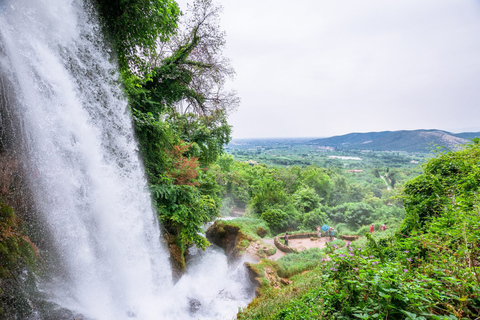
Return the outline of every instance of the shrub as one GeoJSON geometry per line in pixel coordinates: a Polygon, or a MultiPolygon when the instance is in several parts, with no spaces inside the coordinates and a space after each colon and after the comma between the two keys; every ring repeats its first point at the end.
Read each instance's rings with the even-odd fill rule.
{"type": "Polygon", "coordinates": [[[288,214],[285,212],[279,209],[270,209],[261,214],[261,218],[266,221],[269,227],[273,230],[278,232],[282,230],[284,230],[288,227],[290,219],[288,214]]]}
{"type": "Polygon", "coordinates": [[[304,228],[311,230],[316,230],[316,226],[321,226],[327,222],[327,218],[326,214],[319,209],[318,208],[314,210],[309,212],[308,212],[303,215],[302,222],[304,228]]]}

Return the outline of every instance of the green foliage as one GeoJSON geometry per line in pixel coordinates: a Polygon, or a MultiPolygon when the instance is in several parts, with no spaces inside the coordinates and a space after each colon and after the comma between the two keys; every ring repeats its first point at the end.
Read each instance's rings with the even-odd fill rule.
{"type": "Polygon", "coordinates": [[[157,204],[158,212],[160,218],[165,224],[165,228],[172,234],[178,237],[178,241],[181,246],[186,246],[194,243],[201,248],[205,248],[209,244],[207,240],[199,234],[203,225],[218,214],[218,206],[215,201],[215,199],[208,195],[202,195],[199,189],[193,186],[185,185],[176,185],[169,179],[165,177],[164,183],[152,186],[151,189],[157,204]]]}
{"type": "Polygon", "coordinates": [[[478,143],[473,143],[459,151],[440,154],[426,164],[424,175],[407,183],[404,199],[407,207],[407,215],[399,231],[392,228],[384,232],[366,233],[366,238],[343,249],[335,248],[331,243],[328,248],[330,260],[326,260],[309,274],[296,275],[300,289],[283,290],[277,293],[266,292],[265,296],[256,299],[249,308],[240,312],[238,319],[309,319],[313,318],[334,319],[477,319],[480,314],[480,276],[478,268],[480,264],[480,218],[478,189],[480,185],[478,174],[480,157],[478,143]],[[272,304],[268,299],[286,296],[272,304]],[[307,280],[312,282],[309,286],[304,285],[307,280]]]}
{"type": "Polygon", "coordinates": [[[29,238],[25,236],[20,223],[12,208],[2,203],[0,198],[0,318],[7,317],[8,314],[27,317],[31,310],[31,306],[26,294],[23,292],[26,288],[25,282],[29,281],[31,286],[34,286],[32,274],[27,269],[33,270],[36,258],[36,248],[29,238]]]}
{"type": "Polygon", "coordinates": [[[465,273],[466,278],[458,278],[450,272],[445,272],[445,266],[429,267],[412,252],[407,250],[396,252],[395,259],[387,259],[383,262],[376,256],[381,248],[374,250],[350,246],[345,251],[331,254],[329,260],[323,260],[319,267],[308,274],[298,276],[294,280],[293,289],[280,291],[275,294],[269,293],[253,302],[253,306],[239,313],[238,319],[310,319],[314,318],[333,319],[387,319],[448,319],[457,318],[473,319],[478,315],[480,304],[478,293],[479,286],[465,273]],[[274,305],[268,300],[287,295],[287,299],[276,299],[274,305]],[[308,287],[303,284],[310,281],[308,287]]]}
{"type": "Polygon", "coordinates": [[[478,192],[480,188],[480,145],[477,143],[469,143],[462,150],[455,152],[450,152],[439,153],[436,158],[432,159],[425,164],[424,169],[424,174],[409,182],[405,186],[403,200],[405,207],[407,213],[402,232],[407,233],[413,230],[423,228],[432,218],[441,216],[450,205],[459,205],[466,209],[471,208],[476,200],[475,196],[478,192]]]}
{"type": "Polygon", "coordinates": [[[307,213],[319,207],[321,199],[318,194],[313,188],[309,187],[302,187],[295,192],[292,197],[296,208],[301,212],[307,213]]]}
{"type": "Polygon", "coordinates": [[[231,127],[227,122],[225,112],[221,110],[213,111],[209,116],[203,116],[199,117],[194,115],[194,114],[176,115],[172,125],[175,130],[180,133],[180,139],[186,142],[195,145],[198,149],[197,153],[192,153],[191,155],[199,158],[200,163],[204,166],[213,164],[224,151],[224,146],[230,141],[231,127]]]}
{"type": "Polygon", "coordinates": [[[96,0],[105,27],[119,59],[122,78],[132,112],[135,131],[143,158],[148,179],[160,220],[169,234],[174,236],[182,249],[194,243],[203,249],[208,243],[199,233],[201,226],[218,214],[221,203],[219,195],[220,190],[210,167],[223,152],[224,145],[230,141],[231,129],[227,122],[227,110],[234,107],[239,100],[232,94],[225,94],[222,87],[226,78],[234,73],[222,57],[224,37],[218,26],[219,9],[208,0],[198,0],[194,2],[190,20],[185,21],[181,31],[177,29],[179,10],[176,2],[169,0],[96,0]],[[182,102],[187,104],[186,110],[178,106],[182,102]]]}
{"type": "Polygon", "coordinates": [[[158,41],[166,41],[175,30],[177,26],[179,11],[177,3],[172,0],[96,0],[108,34],[112,40],[117,52],[121,68],[125,70],[131,67],[137,68],[141,67],[139,53],[147,57],[155,52],[158,41]]]}
{"type": "Polygon", "coordinates": [[[262,229],[267,231],[267,235],[272,235],[269,227],[265,221],[261,219],[255,218],[242,217],[231,220],[225,221],[222,222],[226,225],[231,225],[236,226],[240,228],[242,232],[250,238],[255,240],[259,240],[262,238],[258,234],[258,229],[262,229]]]}
{"type": "Polygon", "coordinates": [[[301,171],[301,178],[303,182],[308,186],[314,189],[318,196],[323,200],[329,199],[330,195],[332,191],[332,183],[330,178],[328,174],[324,170],[314,166],[310,166],[301,171]]]}
{"type": "Polygon", "coordinates": [[[282,277],[290,277],[294,275],[308,270],[312,270],[324,261],[325,255],[325,251],[317,248],[311,248],[313,249],[306,250],[296,253],[289,254],[282,257],[277,261],[278,266],[277,269],[278,275],[282,277]]]}
{"type": "Polygon", "coordinates": [[[288,205],[288,198],[283,188],[282,182],[273,180],[266,175],[263,180],[255,180],[252,189],[253,196],[251,202],[253,208],[256,214],[261,214],[271,208],[277,206],[288,205]]]}
{"type": "MultiPolygon", "coordinates": [[[[391,199],[397,191],[391,190],[377,197],[372,190],[368,190],[368,183],[363,182],[351,184],[347,175],[340,172],[323,169],[310,166],[305,168],[297,167],[288,168],[268,167],[261,164],[245,163],[228,158],[228,169],[222,169],[219,165],[214,167],[217,181],[222,190],[222,196],[227,199],[232,206],[250,209],[252,213],[261,216],[268,210],[274,209],[280,211],[269,212],[264,215],[276,233],[287,229],[291,231],[298,226],[313,232],[319,224],[342,223],[348,223],[349,234],[355,234],[362,226],[376,221],[393,222],[403,218],[404,212],[400,202],[391,199]],[[327,204],[321,205],[322,199],[321,195],[327,196],[329,200],[327,204]],[[344,202],[345,199],[354,199],[356,202],[344,202]],[[335,206],[328,203],[341,203],[335,206]],[[286,213],[288,217],[281,213],[286,213]]],[[[384,187],[384,182],[380,179],[384,187]]]]}
{"type": "Polygon", "coordinates": [[[371,220],[371,216],[374,210],[371,206],[365,203],[361,202],[357,202],[353,203],[346,203],[335,207],[329,208],[328,213],[329,218],[333,221],[340,223],[346,223],[351,226],[357,227],[368,224],[371,220]]]}
{"type": "Polygon", "coordinates": [[[235,162],[234,158],[230,155],[225,153],[221,153],[219,157],[216,162],[219,166],[222,171],[226,173],[230,173],[233,169],[235,162]]]}
{"type": "Polygon", "coordinates": [[[316,230],[316,226],[321,226],[328,223],[328,220],[327,215],[318,208],[314,210],[304,214],[303,217],[302,224],[305,229],[310,230],[316,230]]]}
{"type": "Polygon", "coordinates": [[[268,209],[268,210],[262,213],[261,217],[268,225],[274,232],[279,232],[286,229],[289,226],[291,218],[288,214],[280,209],[268,209]]]}

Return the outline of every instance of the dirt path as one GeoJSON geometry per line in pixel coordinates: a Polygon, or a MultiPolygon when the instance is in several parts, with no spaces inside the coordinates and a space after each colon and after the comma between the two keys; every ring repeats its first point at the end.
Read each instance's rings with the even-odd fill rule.
{"type": "Polygon", "coordinates": [[[380,176],[380,177],[385,183],[387,187],[387,191],[391,190],[390,186],[387,181],[385,177],[384,176],[380,176]]]}
{"type": "MultiPolygon", "coordinates": [[[[314,241],[309,238],[301,239],[289,239],[289,246],[298,250],[301,251],[313,248],[317,248],[321,249],[326,247],[327,239],[329,239],[324,237],[322,238],[316,238],[314,241]]],[[[268,257],[271,261],[276,261],[280,258],[286,254],[278,249],[274,255],[268,257]]],[[[269,245],[274,246],[274,239],[266,238],[267,239],[262,239],[265,244],[269,245]]]]}

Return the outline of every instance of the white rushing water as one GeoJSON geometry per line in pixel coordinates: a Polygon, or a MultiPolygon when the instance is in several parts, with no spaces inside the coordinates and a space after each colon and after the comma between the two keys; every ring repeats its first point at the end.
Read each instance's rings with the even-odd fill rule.
{"type": "Polygon", "coordinates": [[[0,68],[14,88],[17,112],[22,115],[22,125],[28,152],[29,177],[35,198],[35,202],[53,240],[51,274],[39,283],[51,301],[88,319],[108,320],[135,319],[230,319],[234,317],[239,306],[245,306],[252,298],[252,291],[246,278],[245,268],[229,266],[224,255],[212,249],[195,257],[191,272],[174,286],[168,260],[168,254],[161,244],[158,223],[153,212],[144,174],[138,154],[126,101],[117,82],[117,72],[114,65],[108,61],[108,53],[101,36],[98,24],[81,0],[0,0],[0,68]]]}

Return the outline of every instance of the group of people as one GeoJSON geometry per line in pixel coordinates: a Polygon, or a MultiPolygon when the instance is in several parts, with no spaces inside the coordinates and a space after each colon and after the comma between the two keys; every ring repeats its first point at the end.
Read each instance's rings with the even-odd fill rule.
{"type": "Polygon", "coordinates": [[[326,225],[325,225],[321,227],[319,226],[317,226],[317,236],[320,237],[324,236],[329,237],[332,239],[335,234],[335,231],[333,227],[330,227],[326,225]]]}
{"type": "MultiPolygon", "coordinates": [[[[385,223],[381,226],[380,226],[379,230],[381,231],[385,231],[387,228],[386,223],[385,223]]],[[[373,223],[370,227],[369,232],[372,233],[373,233],[374,229],[375,229],[375,225],[373,223]]]]}
{"type": "MultiPolygon", "coordinates": [[[[333,227],[330,227],[325,225],[321,227],[317,225],[317,233],[318,237],[321,237],[325,235],[325,236],[330,238],[331,241],[335,235],[335,231],[333,227]]],[[[386,223],[382,224],[379,229],[381,231],[385,231],[387,228],[386,223]]],[[[286,232],[284,238],[285,245],[288,246],[288,232],[286,232]]],[[[375,226],[373,223],[370,227],[369,232],[373,233],[375,226]]]]}

